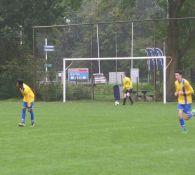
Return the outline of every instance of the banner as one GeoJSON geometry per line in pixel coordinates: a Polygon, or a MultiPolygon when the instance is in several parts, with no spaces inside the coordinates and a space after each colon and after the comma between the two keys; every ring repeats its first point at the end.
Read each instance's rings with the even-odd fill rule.
{"type": "Polygon", "coordinates": [[[68,69],[68,80],[71,81],[88,81],[89,79],[89,69],[87,68],[72,68],[68,69]]]}

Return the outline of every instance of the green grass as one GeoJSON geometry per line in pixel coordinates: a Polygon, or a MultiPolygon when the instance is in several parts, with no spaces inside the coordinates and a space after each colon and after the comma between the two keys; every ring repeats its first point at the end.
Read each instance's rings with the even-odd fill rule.
{"type": "Polygon", "coordinates": [[[176,103],[170,103],[166,105],[159,103],[138,103],[133,106],[128,105],[124,106],[120,105],[116,107],[110,102],[69,102],[65,104],[59,103],[35,103],[35,111],[37,124],[35,128],[30,128],[29,114],[27,117],[27,123],[25,128],[18,128],[16,123],[20,121],[20,112],[21,106],[20,102],[6,101],[8,102],[0,102],[0,119],[1,123],[0,132],[0,174],[3,175],[190,175],[194,174],[195,170],[194,162],[195,158],[195,120],[193,117],[187,124],[189,131],[187,134],[182,134],[178,125],[176,113],[176,103]]]}

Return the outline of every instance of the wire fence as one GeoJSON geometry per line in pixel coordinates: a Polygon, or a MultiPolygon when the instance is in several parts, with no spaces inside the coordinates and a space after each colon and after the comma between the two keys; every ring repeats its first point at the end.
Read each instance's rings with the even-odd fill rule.
{"type": "MultiPolygon", "coordinates": [[[[166,54],[166,49],[167,29],[169,20],[179,20],[180,26],[185,25],[187,20],[187,25],[194,25],[195,21],[194,18],[180,18],[178,19],[171,19],[132,21],[123,21],[107,23],[87,24],[72,24],[48,26],[35,26],[33,29],[33,51],[36,62],[36,84],[40,85],[42,84],[61,83],[62,78],[61,73],[63,68],[62,62],[63,58],[77,58],[86,57],[90,58],[101,57],[112,57],[147,56],[146,52],[146,48],[160,48],[165,56],[166,54]],[[46,45],[45,39],[47,39],[47,46],[53,46],[54,50],[50,51],[45,51],[44,46],[46,45]]],[[[103,73],[108,80],[109,76],[109,72],[121,72],[128,71],[132,68],[138,68],[140,73],[139,75],[140,83],[148,83],[148,86],[152,85],[156,89],[161,89],[162,73],[162,69],[153,69],[149,70],[147,63],[143,61],[105,61],[101,63],[97,61],[77,61],[72,63],[71,68],[89,68],[89,78],[91,78],[94,73],[103,73]]],[[[61,93],[61,86],[58,86],[60,92],[57,90],[52,92],[54,97],[61,93]]],[[[181,38],[185,38],[186,32],[185,30],[180,29],[181,38]]],[[[187,75],[193,68],[187,70],[185,66],[181,68],[188,72],[187,75]]],[[[47,99],[46,95],[48,91],[48,86],[45,90],[45,99],[47,99]]]]}

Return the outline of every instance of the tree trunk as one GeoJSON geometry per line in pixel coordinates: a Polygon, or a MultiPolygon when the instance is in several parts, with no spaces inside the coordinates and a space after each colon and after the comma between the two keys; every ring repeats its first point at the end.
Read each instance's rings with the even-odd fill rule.
{"type": "MultiPolygon", "coordinates": [[[[178,59],[179,53],[179,49],[178,45],[179,37],[178,23],[177,20],[169,20],[168,24],[167,35],[167,43],[166,41],[167,52],[166,56],[170,56],[172,58],[172,62],[168,68],[167,71],[167,101],[172,101],[175,99],[174,94],[175,89],[174,84],[175,79],[174,74],[174,73],[178,68],[178,63],[179,57],[178,59]]],[[[185,1],[186,0],[179,0],[175,1],[169,0],[169,18],[176,18],[179,11],[183,5],[185,1]]]]}
{"type": "Polygon", "coordinates": [[[174,98],[173,93],[174,95],[174,79],[175,81],[174,74],[175,70],[178,68],[178,64],[177,49],[177,22],[175,19],[174,21],[170,21],[169,23],[167,37],[167,56],[170,56],[172,59],[172,63],[170,65],[167,70],[167,99],[168,101],[172,101],[174,98]]]}

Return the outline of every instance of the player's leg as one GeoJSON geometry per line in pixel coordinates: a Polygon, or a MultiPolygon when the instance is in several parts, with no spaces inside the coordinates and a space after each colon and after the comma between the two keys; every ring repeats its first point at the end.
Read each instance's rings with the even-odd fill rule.
{"type": "Polygon", "coordinates": [[[185,122],[184,117],[183,119],[183,115],[184,105],[180,104],[178,104],[178,114],[180,126],[182,130],[182,131],[186,131],[185,122]]]}
{"type": "Polygon", "coordinates": [[[130,89],[129,92],[129,99],[131,103],[132,106],[133,104],[134,103],[132,97],[131,99],[132,89],[130,89]]]}
{"type": "Polygon", "coordinates": [[[178,113],[179,120],[181,128],[184,128],[185,126],[185,122],[183,116],[183,111],[181,110],[179,110],[178,113]]]}
{"type": "Polygon", "coordinates": [[[185,104],[184,107],[183,113],[184,111],[183,118],[186,120],[188,120],[192,118],[192,113],[191,104],[185,104]]]}
{"type": "Polygon", "coordinates": [[[27,103],[25,102],[23,102],[22,105],[21,120],[21,123],[18,123],[19,126],[25,126],[26,112],[27,107],[27,103]]]}
{"type": "Polygon", "coordinates": [[[124,94],[123,105],[125,105],[127,97],[127,91],[125,91],[124,94]]]}
{"type": "Polygon", "coordinates": [[[30,107],[28,110],[29,114],[30,112],[31,122],[31,126],[34,127],[35,121],[35,119],[33,109],[34,103],[32,101],[30,107]]]}

